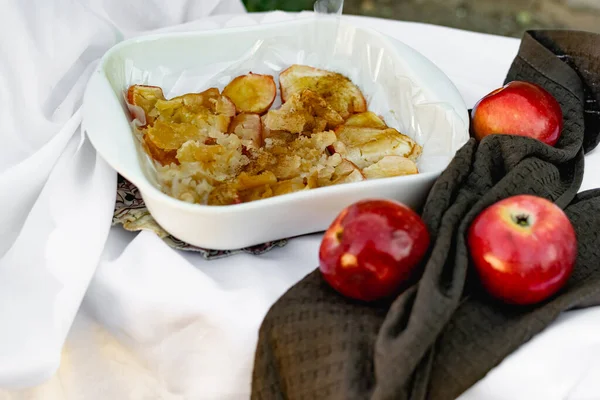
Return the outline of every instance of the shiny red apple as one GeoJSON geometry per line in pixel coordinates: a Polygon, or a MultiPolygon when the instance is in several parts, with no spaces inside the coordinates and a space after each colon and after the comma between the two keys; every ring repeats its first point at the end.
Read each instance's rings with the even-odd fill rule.
{"type": "Polygon", "coordinates": [[[412,277],[413,273],[428,249],[430,238],[425,224],[418,214],[408,207],[398,202],[380,199],[358,201],[341,211],[322,238],[319,254],[321,274],[330,286],[346,297],[364,301],[373,301],[392,296],[412,277]]]}
{"type": "Polygon", "coordinates": [[[541,141],[553,147],[560,137],[563,124],[563,118],[562,111],[558,102],[547,90],[535,84],[522,81],[513,81],[483,97],[473,108],[471,114],[471,128],[475,137],[480,140],[491,134],[510,134],[530,137],[541,141]]]}
{"type": "Polygon", "coordinates": [[[563,287],[572,273],[577,255],[577,246],[576,235],[572,225],[563,210],[553,203],[543,198],[529,195],[518,195],[497,202],[480,213],[471,224],[468,233],[468,246],[476,270],[483,286],[491,295],[509,304],[526,305],[538,303],[551,297],[563,287]]]}

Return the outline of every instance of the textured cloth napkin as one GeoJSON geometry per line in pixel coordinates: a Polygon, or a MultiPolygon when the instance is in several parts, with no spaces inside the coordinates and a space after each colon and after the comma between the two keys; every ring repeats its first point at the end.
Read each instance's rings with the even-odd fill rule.
{"type": "Polygon", "coordinates": [[[478,143],[473,139],[463,147],[432,189],[421,213],[432,235],[432,243],[420,281],[388,304],[367,304],[349,301],[330,289],[317,271],[312,272],[282,296],[272,307],[263,321],[256,350],[252,388],[252,399],[454,399],[482,378],[506,357],[546,327],[564,311],[600,303],[600,190],[578,193],[584,171],[584,154],[597,146],[600,131],[600,36],[582,32],[554,31],[532,31],[526,33],[506,79],[531,81],[548,89],[560,101],[565,121],[561,139],[554,148],[528,138],[505,135],[491,136],[478,143]],[[473,218],[486,207],[503,198],[524,193],[545,197],[564,208],[576,230],[579,244],[576,268],[566,287],[557,296],[535,307],[509,307],[490,299],[480,288],[470,269],[465,233],[473,218]]]}

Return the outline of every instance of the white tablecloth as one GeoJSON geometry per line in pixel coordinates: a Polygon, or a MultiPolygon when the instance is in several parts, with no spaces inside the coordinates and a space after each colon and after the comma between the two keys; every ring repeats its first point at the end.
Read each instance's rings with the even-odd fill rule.
{"type": "MultiPolygon", "coordinates": [[[[10,268],[53,264],[53,276],[71,276],[86,268],[97,268],[62,350],[62,360],[56,374],[39,386],[21,390],[0,390],[0,399],[86,399],[248,399],[257,330],[268,308],[288,288],[316,267],[320,234],[295,239],[286,246],[260,256],[240,255],[209,262],[194,254],[174,251],[151,233],[134,234],[109,226],[114,194],[115,174],[98,158],[79,130],[81,94],[94,62],[115,42],[145,31],[179,25],[172,29],[207,29],[263,23],[297,16],[280,13],[245,15],[238,0],[156,1],[82,0],[78,2],[34,0],[4,4],[0,13],[0,178],[3,189],[0,193],[0,280],[10,268]]],[[[568,313],[503,362],[459,399],[530,400],[600,400],[600,307],[568,313]]],[[[411,45],[435,62],[456,84],[470,107],[482,96],[501,84],[519,45],[518,40],[478,34],[426,25],[348,16],[353,23],[378,29],[411,45]]],[[[599,187],[600,151],[588,156],[583,189],[599,187]]],[[[0,311],[27,309],[12,303],[6,294],[0,293],[0,311]]],[[[4,286],[17,295],[21,282],[4,286]]]]}

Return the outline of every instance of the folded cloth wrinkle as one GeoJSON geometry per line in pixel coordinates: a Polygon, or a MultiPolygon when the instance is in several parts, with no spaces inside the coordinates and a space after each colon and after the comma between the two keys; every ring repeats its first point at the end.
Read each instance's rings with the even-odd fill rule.
{"type": "MultiPolygon", "coordinates": [[[[204,28],[201,18],[213,13],[244,11],[241,0],[214,0],[206,1],[174,0],[169,2],[134,0],[123,2],[112,0],[25,0],[4,2],[0,14],[0,130],[0,185],[3,189],[0,200],[0,269],[0,387],[11,389],[29,387],[49,379],[63,359],[60,376],[67,376],[70,352],[61,353],[68,333],[109,236],[111,218],[115,202],[116,172],[95,153],[81,126],[81,102],[88,78],[104,53],[125,37],[142,33],[145,21],[152,17],[152,28],[177,28],[182,21],[195,21],[204,28]],[[122,16],[124,28],[106,16],[122,16]]],[[[0,390],[0,398],[14,397],[0,390]]],[[[208,21],[206,28],[220,27],[208,21]]],[[[53,398],[45,392],[37,398],[53,398]]],[[[32,398],[27,392],[19,398],[32,398]]]]}
{"type": "Polygon", "coordinates": [[[540,84],[557,98],[563,111],[564,127],[559,141],[554,148],[529,138],[512,135],[492,135],[478,142],[473,138],[461,149],[434,185],[423,208],[422,216],[431,233],[432,244],[419,281],[388,304],[368,305],[344,299],[323,282],[317,269],[282,296],[270,309],[261,326],[254,364],[252,399],[385,399],[436,400],[455,399],[524,343],[543,330],[563,312],[584,305],[600,305],[600,191],[577,193],[582,183],[585,153],[594,149],[600,137],[600,115],[593,113],[598,104],[593,101],[600,93],[600,68],[595,51],[600,47],[600,35],[577,32],[531,31],[525,34],[505,81],[522,80],[540,84]],[[551,200],[564,209],[577,231],[579,255],[574,273],[565,288],[552,299],[533,307],[510,307],[491,299],[481,289],[472,271],[465,237],[470,223],[483,209],[500,200],[517,194],[532,194],[551,200]]]}

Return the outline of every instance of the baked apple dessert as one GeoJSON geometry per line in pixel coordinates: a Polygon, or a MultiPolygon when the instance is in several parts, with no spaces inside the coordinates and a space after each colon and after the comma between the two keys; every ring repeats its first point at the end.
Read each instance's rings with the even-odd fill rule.
{"type": "Polygon", "coordinates": [[[280,74],[279,80],[282,106],[271,109],[278,91],[273,76],[249,73],[235,78],[222,90],[210,88],[200,93],[190,93],[167,100],[159,86],[133,85],[128,88],[127,100],[134,122],[136,136],[156,168],[158,179],[164,192],[182,201],[211,205],[228,205],[248,202],[315,188],[419,173],[416,163],[423,149],[413,139],[388,126],[381,117],[368,110],[364,95],[350,79],[338,73],[301,65],[293,65],[280,74]]]}

